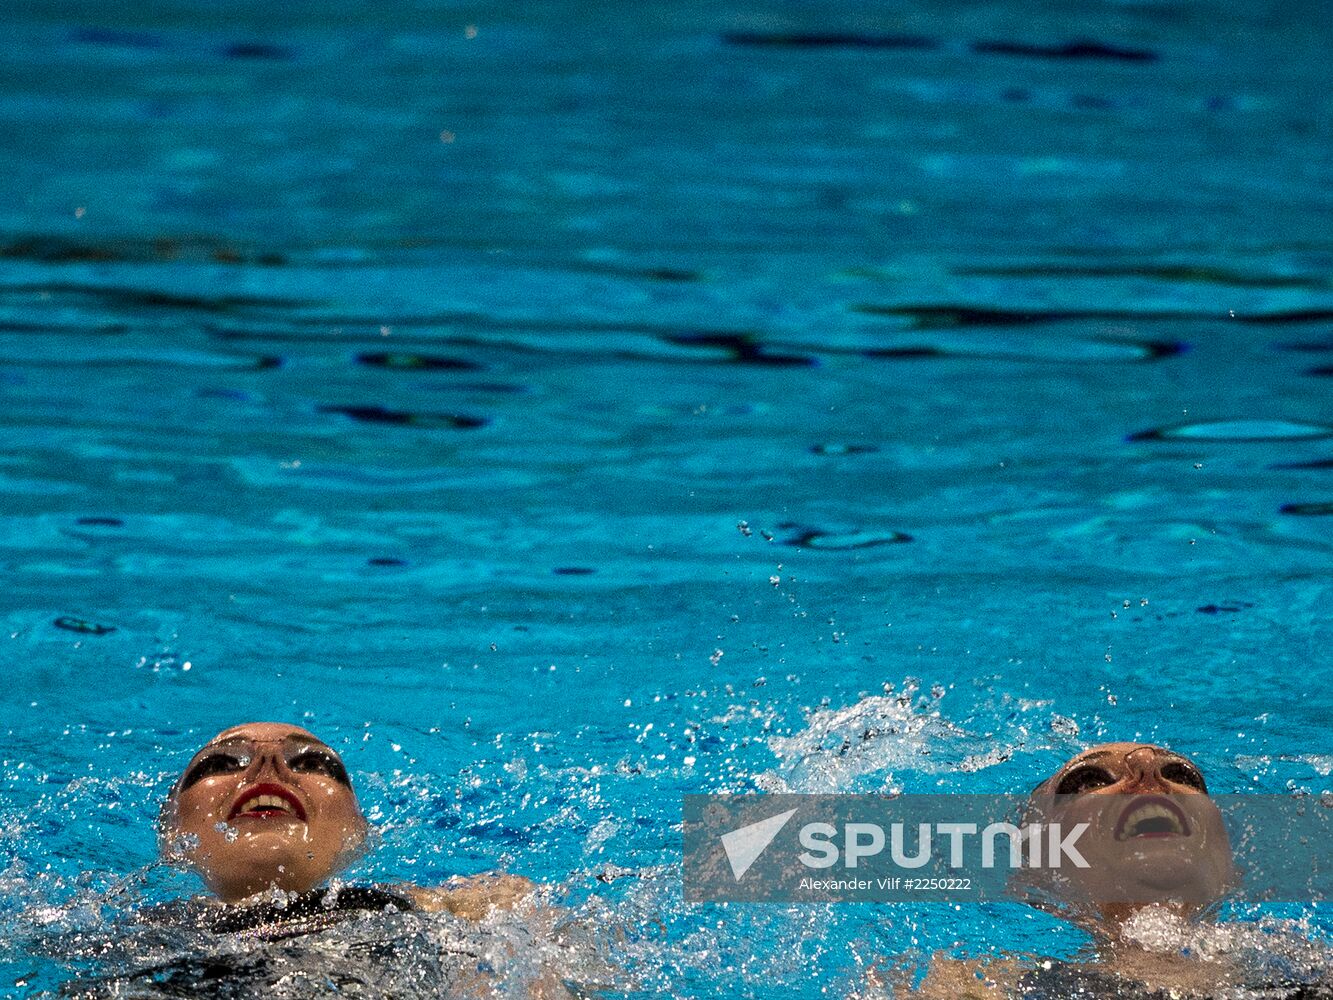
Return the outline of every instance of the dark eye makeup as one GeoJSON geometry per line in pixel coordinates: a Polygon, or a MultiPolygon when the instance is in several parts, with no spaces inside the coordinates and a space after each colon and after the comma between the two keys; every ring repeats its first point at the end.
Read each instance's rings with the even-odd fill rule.
{"type": "Polygon", "coordinates": [[[207,755],[200,759],[187,771],[180,784],[181,791],[204,779],[212,776],[239,772],[248,765],[248,759],[234,754],[218,751],[207,755]]]}
{"type": "Polygon", "coordinates": [[[1200,771],[1190,763],[1182,760],[1169,762],[1160,769],[1161,776],[1172,783],[1187,786],[1207,794],[1206,784],[1200,771]]]}
{"type": "Polygon", "coordinates": [[[329,751],[312,748],[298,753],[287,762],[290,769],[300,773],[321,774],[345,785],[350,785],[350,781],[344,765],[338,757],[329,751]]]}
{"type": "Polygon", "coordinates": [[[1083,765],[1074,768],[1061,778],[1056,788],[1056,795],[1072,795],[1091,791],[1114,784],[1116,779],[1110,772],[1103,768],[1093,765],[1083,765]]]}
{"type": "MultiPolygon", "coordinates": [[[[249,767],[253,757],[248,754],[239,754],[223,750],[216,750],[201,757],[187,770],[179,785],[182,791],[203,780],[214,776],[237,773],[249,767]]],[[[322,775],[350,788],[350,779],[343,763],[332,751],[316,747],[306,747],[295,752],[286,762],[289,769],[297,773],[322,775]]]]}
{"type": "MultiPolygon", "coordinates": [[[[1062,777],[1056,788],[1056,795],[1071,795],[1083,793],[1112,785],[1117,780],[1111,772],[1095,765],[1082,765],[1074,768],[1062,777]]],[[[1207,787],[1201,772],[1186,760],[1172,760],[1161,766],[1159,773],[1162,778],[1171,783],[1189,787],[1207,795],[1207,787]]]]}

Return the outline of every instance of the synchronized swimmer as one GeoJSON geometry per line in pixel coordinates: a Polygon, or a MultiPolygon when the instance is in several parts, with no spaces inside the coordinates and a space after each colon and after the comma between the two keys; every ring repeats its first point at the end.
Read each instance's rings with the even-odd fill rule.
{"type": "Polygon", "coordinates": [[[441,887],[411,886],[343,888],[327,897],[320,887],[363,853],[368,827],[345,766],[337,752],[311,733],[293,725],[259,722],[237,725],[218,734],[198,751],[177,781],[163,806],[159,841],[164,860],[181,862],[196,871],[221,905],[216,913],[235,926],[246,912],[278,923],[308,912],[329,916],[343,911],[394,908],[401,910],[446,911],[466,919],[479,920],[495,909],[510,909],[532,894],[533,883],[516,875],[498,874],[458,878],[441,887]],[[261,910],[261,905],[274,889],[289,895],[277,911],[261,910]]]}
{"type": "Polygon", "coordinates": [[[1284,1000],[1325,1000],[1333,996],[1326,984],[1254,984],[1254,973],[1228,954],[1204,962],[1197,955],[1145,947],[1135,933],[1136,923],[1146,916],[1185,927],[1207,921],[1238,881],[1229,836],[1200,769],[1185,756],[1152,744],[1121,742],[1098,745],[1074,756],[1031,793],[1025,822],[1089,824],[1080,846],[1089,866],[1031,870],[1015,881],[1014,894],[1081,927],[1093,939],[1094,957],[1078,962],[1009,958],[980,962],[937,956],[914,995],[926,1000],[984,1000],[1012,997],[1034,1000],[1131,996],[1144,1000],[1216,997],[1258,988],[1284,1000]]]}

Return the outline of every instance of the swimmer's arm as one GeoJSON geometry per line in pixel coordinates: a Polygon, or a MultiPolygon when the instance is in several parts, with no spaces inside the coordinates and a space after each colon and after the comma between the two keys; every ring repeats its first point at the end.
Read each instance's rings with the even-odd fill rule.
{"type": "Polygon", "coordinates": [[[915,997],[919,1000],[1002,1000],[1017,995],[1018,981],[1033,965],[1028,961],[1014,958],[981,960],[973,959],[955,959],[946,952],[936,952],[932,957],[924,979],[916,989],[912,988],[914,963],[902,964],[875,963],[865,970],[865,982],[849,996],[849,1000],[886,1000],[890,997],[915,997]]]}
{"type": "Polygon", "coordinates": [[[401,886],[397,888],[420,910],[426,912],[447,912],[463,919],[479,922],[495,910],[511,911],[534,895],[537,885],[524,877],[500,873],[491,873],[482,875],[453,878],[443,886],[434,887],[401,886]]]}
{"type": "Polygon", "coordinates": [[[924,1000],[997,1000],[1015,995],[1020,979],[1031,964],[1015,958],[997,958],[984,961],[955,959],[942,952],[933,956],[925,978],[914,992],[908,995],[924,1000]]]}
{"type": "MultiPolygon", "coordinates": [[[[496,912],[514,911],[527,904],[532,903],[524,918],[532,928],[554,939],[554,917],[558,911],[536,905],[536,884],[527,878],[501,873],[490,873],[476,876],[452,878],[445,886],[427,888],[412,886],[398,887],[419,909],[426,912],[446,912],[465,920],[480,921],[496,912]]],[[[558,972],[546,961],[542,961],[537,977],[527,984],[526,992],[529,1000],[574,1000],[558,972]]]]}

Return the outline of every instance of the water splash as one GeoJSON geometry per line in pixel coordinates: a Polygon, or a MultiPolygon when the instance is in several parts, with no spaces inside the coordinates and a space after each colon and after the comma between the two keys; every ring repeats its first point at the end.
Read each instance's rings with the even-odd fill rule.
{"type": "MultiPolygon", "coordinates": [[[[1245,980],[1251,983],[1281,984],[1291,988],[1298,986],[1333,986],[1333,948],[1317,938],[1309,919],[1284,919],[1265,917],[1255,920],[1202,923],[1190,922],[1164,908],[1148,907],[1133,915],[1124,925],[1124,936],[1127,941],[1149,952],[1190,956],[1206,963],[1229,964],[1243,971],[1245,980]]],[[[1242,987],[1227,995],[1237,998],[1282,995],[1255,987],[1242,987]]]]}
{"type": "Polygon", "coordinates": [[[948,691],[940,684],[921,694],[919,680],[908,678],[900,689],[885,684],[884,694],[871,695],[843,708],[820,708],[810,713],[805,728],[791,735],[770,737],[768,745],[779,764],[756,778],[756,785],[764,791],[795,793],[899,792],[922,775],[939,776],[937,781],[950,781],[950,775],[976,773],[1007,762],[1017,753],[1068,744],[1080,731],[1076,723],[1066,717],[1046,713],[1050,703],[1001,697],[1003,704],[986,706],[984,711],[957,722],[946,716],[940,707],[948,691]]]}

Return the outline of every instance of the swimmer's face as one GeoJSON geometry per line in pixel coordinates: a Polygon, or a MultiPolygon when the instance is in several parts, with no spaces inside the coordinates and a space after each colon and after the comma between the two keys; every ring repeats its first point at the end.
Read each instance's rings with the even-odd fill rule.
{"type": "Polygon", "coordinates": [[[1219,900],[1235,879],[1230,844],[1220,813],[1208,795],[1204,777],[1189,759],[1158,746],[1129,743],[1113,743],[1095,747],[1073,758],[1033,792],[1029,818],[1058,823],[1066,834],[1078,823],[1090,824],[1078,840],[1078,848],[1090,866],[1084,869],[1064,864],[1046,888],[1063,902],[1086,912],[1091,909],[1104,920],[1122,919],[1135,910],[1151,904],[1166,905],[1183,914],[1193,914],[1219,900]]]}
{"type": "Polygon", "coordinates": [[[186,837],[183,858],[203,877],[210,889],[225,901],[236,901],[273,887],[303,893],[333,875],[355,855],[365,838],[366,824],[342,761],[332,749],[307,731],[291,725],[252,722],[221,732],[197,753],[174,788],[164,811],[164,844],[186,837]]]}

